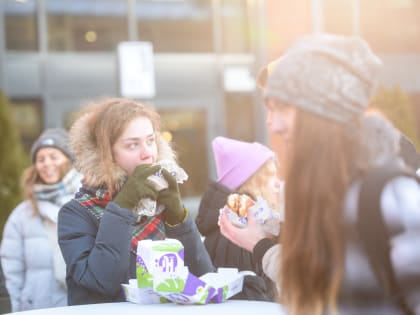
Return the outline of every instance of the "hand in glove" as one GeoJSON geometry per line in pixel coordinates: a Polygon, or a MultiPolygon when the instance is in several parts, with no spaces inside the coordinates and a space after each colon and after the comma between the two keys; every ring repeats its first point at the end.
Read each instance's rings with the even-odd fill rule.
{"type": "Polygon", "coordinates": [[[166,169],[162,169],[162,174],[168,184],[168,188],[161,191],[158,196],[157,203],[165,206],[164,214],[166,223],[170,225],[176,225],[182,222],[185,217],[184,208],[182,204],[181,197],[179,191],[178,183],[176,181],[175,177],[170,174],[166,169]]]}
{"type": "Polygon", "coordinates": [[[150,166],[152,165],[139,165],[128,179],[124,184],[121,190],[114,199],[114,202],[120,206],[127,209],[132,210],[136,207],[140,200],[147,197],[156,200],[157,196],[157,193],[153,186],[147,179],[147,177],[159,171],[161,167],[158,165],[150,166]]]}

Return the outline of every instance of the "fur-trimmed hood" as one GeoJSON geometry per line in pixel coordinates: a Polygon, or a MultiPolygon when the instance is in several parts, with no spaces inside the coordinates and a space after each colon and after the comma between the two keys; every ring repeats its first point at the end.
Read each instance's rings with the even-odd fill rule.
{"type": "MultiPolygon", "coordinates": [[[[75,158],[75,167],[79,172],[83,174],[84,178],[83,183],[90,187],[103,187],[106,182],[106,175],[107,173],[104,168],[105,167],[101,160],[99,149],[91,136],[89,125],[90,114],[86,114],[79,118],[72,126],[70,130],[70,145],[75,158]]],[[[158,157],[157,161],[168,160],[176,162],[176,155],[170,146],[170,145],[160,134],[157,139],[158,153],[158,157]]],[[[115,189],[119,190],[124,183],[127,177],[126,172],[119,166],[113,162],[112,181],[116,183],[115,189]]]]}

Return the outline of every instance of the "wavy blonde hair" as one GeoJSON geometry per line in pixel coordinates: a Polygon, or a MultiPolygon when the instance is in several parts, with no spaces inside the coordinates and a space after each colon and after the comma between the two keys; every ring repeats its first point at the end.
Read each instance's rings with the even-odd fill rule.
{"type": "Polygon", "coordinates": [[[275,195],[265,189],[267,184],[267,180],[272,176],[272,166],[274,165],[277,170],[277,160],[274,158],[270,158],[250,177],[237,189],[237,193],[245,194],[249,195],[252,199],[256,200],[257,197],[260,196],[264,198],[272,209],[278,211],[283,208],[281,206],[282,200],[281,195],[275,195]]]}

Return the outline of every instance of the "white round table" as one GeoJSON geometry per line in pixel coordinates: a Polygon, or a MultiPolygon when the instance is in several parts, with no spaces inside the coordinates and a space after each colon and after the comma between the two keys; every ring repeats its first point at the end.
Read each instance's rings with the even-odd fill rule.
{"type": "Polygon", "coordinates": [[[195,305],[181,305],[172,303],[162,304],[155,304],[141,305],[127,302],[95,304],[71,306],[43,309],[19,312],[18,315],[100,315],[113,315],[117,314],[130,315],[147,314],[166,315],[198,315],[230,314],[253,315],[259,314],[270,315],[286,315],[285,311],[279,304],[275,303],[256,301],[229,300],[219,304],[195,305]]]}

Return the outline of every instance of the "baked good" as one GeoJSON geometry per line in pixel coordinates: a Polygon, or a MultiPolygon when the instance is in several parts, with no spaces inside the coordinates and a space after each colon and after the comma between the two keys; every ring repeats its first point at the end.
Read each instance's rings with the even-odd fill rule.
{"type": "Polygon", "coordinates": [[[247,216],[248,208],[249,208],[255,204],[255,203],[248,195],[244,194],[232,193],[234,194],[230,194],[227,198],[227,204],[228,208],[234,212],[240,217],[245,217],[247,216]]]}

